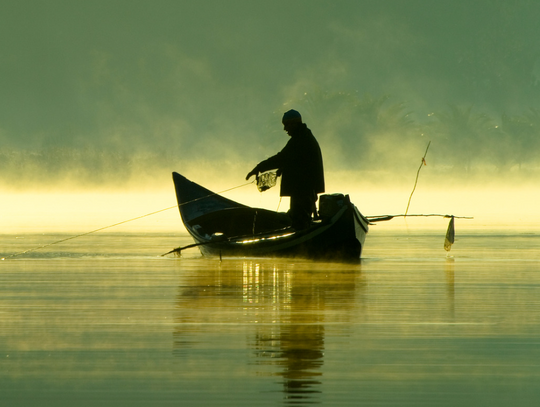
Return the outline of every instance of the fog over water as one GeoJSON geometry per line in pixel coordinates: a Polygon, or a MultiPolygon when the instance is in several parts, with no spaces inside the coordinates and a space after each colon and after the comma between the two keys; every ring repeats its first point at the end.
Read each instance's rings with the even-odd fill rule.
{"type": "MultiPolygon", "coordinates": [[[[404,207],[427,143],[431,144],[418,193],[452,190],[452,198],[463,191],[520,189],[518,203],[506,205],[504,211],[522,211],[521,205],[533,198],[531,190],[539,177],[540,125],[540,3],[532,0],[493,0],[438,2],[427,0],[393,1],[230,1],[62,1],[2,1],[0,17],[0,150],[0,188],[4,193],[52,190],[171,189],[170,171],[178,171],[219,191],[242,183],[247,172],[261,160],[278,151],[288,141],[280,123],[282,113],[292,107],[300,111],[322,146],[329,192],[375,191],[358,199],[380,205],[383,196],[374,192],[389,189],[400,196],[404,207]]],[[[268,205],[275,206],[277,191],[268,205]]]]}
{"type": "Polygon", "coordinates": [[[0,0],[0,405],[37,407],[90,406],[325,406],[537,406],[540,399],[540,255],[540,187],[540,0],[0,0]],[[257,163],[280,150],[289,139],[280,122],[284,111],[297,108],[322,147],[327,193],[345,192],[365,216],[404,214],[418,175],[408,214],[447,214],[474,219],[455,218],[455,240],[450,252],[445,251],[448,217],[399,217],[370,226],[360,263],[346,264],[275,258],[202,258],[198,246],[183,251],[180,259],[169,251],[193,244],[179,216],[171,175],[174,170],[224,196],[252,206],[287,211],[289,198],[279,199],[279,185],[261,194],[244,177],[257,163]]]}

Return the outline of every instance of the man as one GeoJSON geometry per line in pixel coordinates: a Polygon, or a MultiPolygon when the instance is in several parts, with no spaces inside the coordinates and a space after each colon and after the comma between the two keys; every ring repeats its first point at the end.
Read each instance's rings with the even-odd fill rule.
{"type": "Polygon", "coordinates": [[[322,154],[318,143],[310,130],[302,121],[300,113],[294,110],[289,110],[284,115],[282,121],[284,129],[291,138],[283,149],[275,155],[261,162],[247,175],[246,180],[252,176],[275,168],[282,177],[280,196],[290,196],[290,209],[288,213],[291,218],[293,228],[299,231],[310,226],[312,214],[316,212],[317,193],[325,192],[322,154]]]}

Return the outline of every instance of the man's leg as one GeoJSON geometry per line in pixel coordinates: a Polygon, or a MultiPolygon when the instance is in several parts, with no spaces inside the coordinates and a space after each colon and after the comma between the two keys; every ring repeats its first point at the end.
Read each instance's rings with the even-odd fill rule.
{"type": "Polygon", "coordinates": [[[290,201],[290,206],[289,215],[292,221],[292,227],[297,230],[307,229],[310,226],[315,202],[313,197],[309,195],[301,195],[299,196],[291,196],[290,201]]]}

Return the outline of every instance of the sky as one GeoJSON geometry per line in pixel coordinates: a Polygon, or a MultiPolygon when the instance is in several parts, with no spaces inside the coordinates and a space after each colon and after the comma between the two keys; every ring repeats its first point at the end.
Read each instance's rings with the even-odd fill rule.
{"type": "Polygon", "coordinates": [[[44,187],[67,188],[131,187],[138,184],[170,185],[170,171],[178,171],[190,177],[216,180],[227,177],[226,186],[239,184],[255,164],[280,150],[288,139],[281,126],[281,114],[292,107],[299,110],[321,145],[329,179],[354,178],[373,185],[404,184],[408,190],[429,141],[428,167],[422,171],[426,183],[461,185],[504,180],[511,183],[534,182],[538,175],[540,112],[540,3],[534,0],[455,0],[448,2],[425,0],[354,0],[234,1],[48,0],[3,0],[0,6],[0,188],[23,191],[44,187]]]}

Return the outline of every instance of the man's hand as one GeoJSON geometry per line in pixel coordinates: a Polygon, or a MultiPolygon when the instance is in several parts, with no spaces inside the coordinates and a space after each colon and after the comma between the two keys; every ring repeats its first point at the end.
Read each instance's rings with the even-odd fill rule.
{"type": "Polygon", "coordinates": [[[246,179],[247,181],[250,177],[254,176],[257,176],[259,172],[259,171],[256,166],[254,169],[247,174],[246,179]]]}

